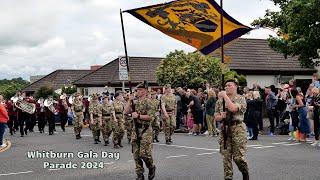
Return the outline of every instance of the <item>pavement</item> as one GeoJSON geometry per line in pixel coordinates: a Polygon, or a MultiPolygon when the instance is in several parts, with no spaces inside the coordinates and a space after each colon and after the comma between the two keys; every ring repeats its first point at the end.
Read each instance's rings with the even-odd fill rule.
{"type": "MultiPolygon", "coordinates": [[[[42,134],[38,132],[29,133],[26,137],[20,137],[18,133],[12,136],[6,134],[6,138],[12,143],[11,148],[5,151],[0,153],[0,180],[23,180],[52,179],[67,180],[80,179],[111,180],[115,179],[120,180],[135,179],[135,166],[131,152],[131,146],[124,141],[124,148],[118,149],[113,149],[112,145],[106,146],[102,144],[94,145],[91,133],[86,127],[82,132],[82,139],[76,141],[72,127],[67,127],[66,132],[62,132],[58,126],[57,131],[54,136],[49,136],[48,133],[42,134]],[[51,151],[56,153],[62,152],[70,158],[31,158],[31,153],[36,151],[51,151]],[[53,167],[53,163],[54,164],[77,164],[77,168],[70,169],[53,167]],[[82,157],[84,153],[88,157],[82,157]],[[50,164],[52,167],[44,167],[50,164]]],[[[288,136],[274,136],[272,137],[261,135],[258,141],[248,141],[248,147],[247,158],[250,171],[250,179],[265,180],[320,180],[320,147],[312,147],[309,142],[304,143],[287,141],[288,136]]],[[[218,137],[192,136],[185,134],[175,134],[173,137],[173,145],[166,145],[164,142],[164,136],[161,132],[160,137],[160,142],[153,145],[153,154],[155,165],[157,166],[156,179],[171,180],[216,180],[223,179],[223,172],[222,157],[219,153],[218,137]]],[[[234,163],[234,179],[242,179],[241,174],[234,163]]],[[[146,170],[145,177],[147,177],[148,170],[146,170]]]]}

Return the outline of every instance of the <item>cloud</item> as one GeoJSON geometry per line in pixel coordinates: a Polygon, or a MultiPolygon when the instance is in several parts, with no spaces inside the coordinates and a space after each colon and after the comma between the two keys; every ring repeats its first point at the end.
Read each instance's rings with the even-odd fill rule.
{"type": "MultiPolygon", "coordinates": [[[[2,72],[0,78],[11,78],[20,76],[28,80],[30,75],[45,75],[57,69],[64,68],[72,69],[73,68],[87,69],[93,64],[103,64],[107,63],[120,55],[124,55],[120,18],[119,14],[120,9],[125,10],[160,3],[167,2],[167,0],[159,0],[153,1],[137,0],[133,1],[123,0],[68,0],[62,1],[44,0],[1,0],[0,13],[0,67],[2,72]]],[[[156,56],[160,57],[164,56],[175,49],[182,49],[189,52],[195,49],[183,43],[173,39],[152,28],[128,14],[124,13],[124,19],[126,36],[129,56],[156,56]]],[[[235,3],[235,1],[225,1],[224,8],[230,15],[237,19],[242,23],[248,25],[255,19],[264,15],[265,10],[269,8],[274,9],[278,8],[269,1],[263,0],[249,0],[241,3],[235,3]]],[[[271,32],[263,29],[254,31],[243,37],[256,38],[267,38],[271,32]]]]}

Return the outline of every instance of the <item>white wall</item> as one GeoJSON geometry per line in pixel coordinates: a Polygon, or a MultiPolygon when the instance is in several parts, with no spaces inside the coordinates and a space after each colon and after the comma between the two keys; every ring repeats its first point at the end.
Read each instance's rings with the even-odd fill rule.
{"type": "Polygon", "coordinates": [[[294,79],[312,79],[312,75],[294,75],[294,79]]]}
{"type": "Polygon", "coordinates": [[[272,75],[247,75],[246,77],[247,83],[247,87],[252,88],[254,83],[256,83],[262,87],[275,84],[276,78],[276,76],[272,75]]]}

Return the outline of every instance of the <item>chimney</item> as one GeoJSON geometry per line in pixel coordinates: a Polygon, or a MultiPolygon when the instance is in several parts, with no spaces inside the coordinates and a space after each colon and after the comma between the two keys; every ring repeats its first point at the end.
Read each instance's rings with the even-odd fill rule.
{"type": "Polygon", "coordinates": [[[95,71],[103,66],[101,65],[92,65],[94,66],[90,66],[90,70],[95,71]]]}

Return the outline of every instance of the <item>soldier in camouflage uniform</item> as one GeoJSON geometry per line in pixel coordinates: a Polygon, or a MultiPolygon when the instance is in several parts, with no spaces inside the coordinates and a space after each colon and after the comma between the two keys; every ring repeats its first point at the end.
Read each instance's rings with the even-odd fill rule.
{"type": "MultiPolygon", "coordinates": [[[[125,124],[124,124],[127,136],[128,142],[130,145],[131,141],[131,137],[133,124],[133,120],[132,117],[131,117],[126,114],[125,115],[125,124]]],[[[129,100],[129,95],[131,94],[127,94],[125,95],[125,99],[126,103],[124,104],[127,104],[129,100]]]]}
{"type": "Polygon", "coordinates": [[[101,110],[102,116],[100,124],[102,134],[105,144],[103,145],[107,146],[109,143],[109,138],[112,132],[112,125],[113,119],[115,119],[114,107],[110,104],[109,100],[109,96],[104,96],[103,101],[102,107],[101,110]]]}
{"type": "Polygon", "coordinates": [[[74,96],[74,100],[72,105],[71,107],[74,117],[73,121],[75,136],[76,134],[76,139],[80,139],[81,138],[80,134],[82,129],[83,123],[83,113],[85,109],[84,105],[83,105],[80,93],[76,93],[74,96]]]}
{"type": "Polygon", "coordinates": [[[165,88],[165,93],[161,98],[161,107],[163,114],[164,132],[165,134],[166,144],[170,144],[172,143],[172,139],[171,137],[173,134],[176,127],[176,110],[177,104],[175,95],[172,93],[170,85],[166,85],[165,88]]]}
{"type": "Polygon", "coordinates": [[[123,147],[121,142],[123,138],[124,134],[124,105],[121,99],[122,97],[120,93],[118,92],[116,93],[115,94],[115,98],[116,98],[113,103],[113,104],[115,115],[116,118],[114,119],[112,127],[113,135],[113,140],[114,148],[116,148],[123,147]]]}
{"type": "Polygon", "coordinates": [[[160,124],[159,113],[160,101],[156,99],[157,94],[156,91],[151,91],[150,95],[150,99],[154,113],[155,113],[154,115],[154,119],[151,124],[152,124],[153,134],[153,142],[159,142],[158,138],[160,130],[160,124]]]}
{"type": "Polygon", "coordinates": [[[225,91],[221,91],[218,95],[219,99],[216,104],[215,111],[215,120],[220,121],[229,117],[229,124],[227,127],[224,122],[223,128],[227,128],[227,134],[220,133],[220,137],[219,141],[220,147],[220,152],[223,156],[224,176],[226,180],[232,179],[233,177],[232,158],[242,173],[244,180],[248,180],[249,176],[248,165],[245,157],[246,153],[247,136],[245,124],[243,122],[244,118],[244,114],[246,110],[246,101],[244,97],[237,94],[237,82],[233,80],[228,80],[225,85],[225,91]],[[223,99],[224,99],[227,112],[223,112],[223,99]],[[226,140],[226,144],[224,144],[225,138],[226,140]]]}
{"type": "Polygon", "coordinates": [[[134,119],[132,135],[132,147],[133,157],[135,162],[136,168],[135,167],[137,176],[136,180],[144,180],[144,174],[143,162],[145,162],[146,166],[149,170],[148,179],[152,180],[155,176],[155,172],[156,168],[153,162],[152,153],[152,139],[153,139],[151,123],[154,117],[153,116],[154,112],[152,110],[150,99],[147,98],[147,83],[145,82],[137,85],[137,94],[138,100],[133,101],[134,96],[130,96],[129,101],[126,106],[125,111],[126,114],[130,113],[134,119]]]}
{"type": "Polygon", "coordinates": [[[98,100],[98,95],[96,94],[95,93],[92,97],[92,99],[89,106],[90,121],[90,125],[94,140],[94,143],[97,144],[98,144],[100,135],[100,126],[99,124],[101,121],[102,114],[101,109],[101,105],[98,100]]]}

